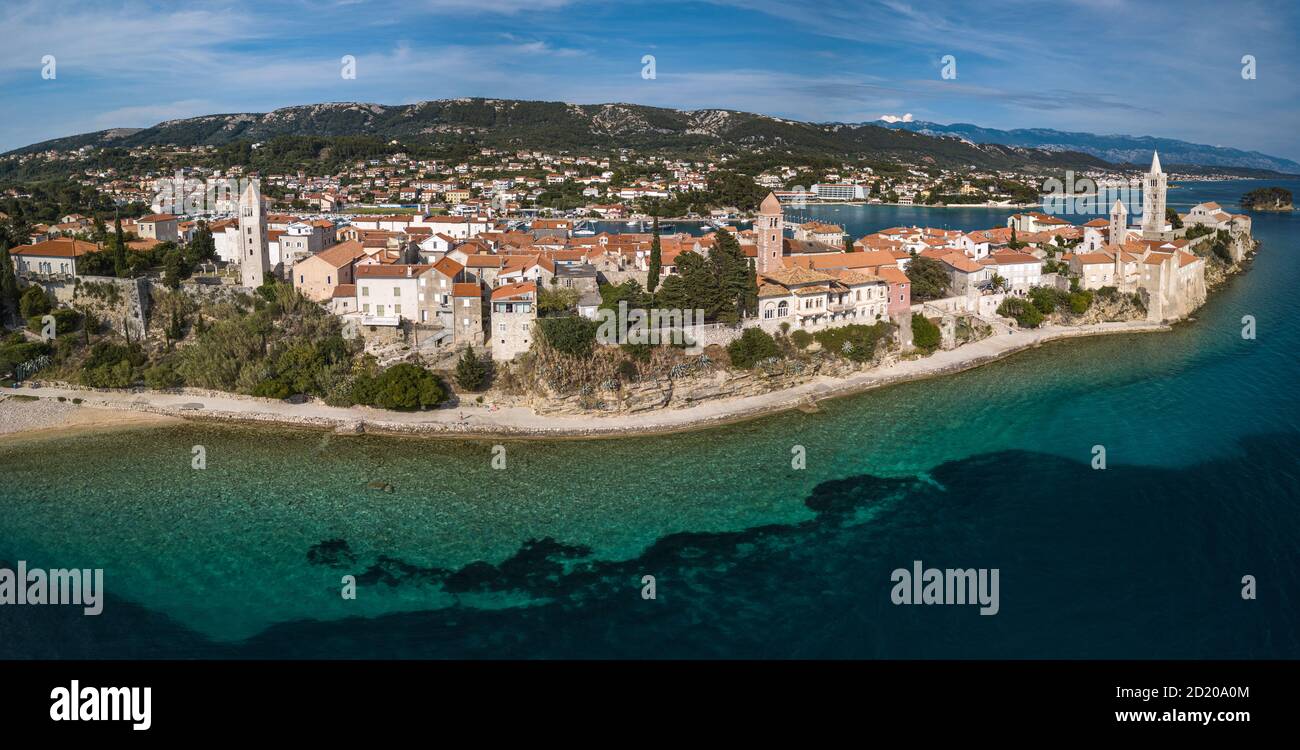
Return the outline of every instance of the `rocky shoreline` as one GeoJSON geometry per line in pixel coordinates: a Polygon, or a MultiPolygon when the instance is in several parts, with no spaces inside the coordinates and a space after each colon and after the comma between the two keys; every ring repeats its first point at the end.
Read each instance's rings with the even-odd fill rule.
{"type": "Polygon", "coordinates": [[[529,407],[467,404],[420,412],[396,412],[366,407],[331,407],[316,401],[299,404],[228,393],[195,389],[118,391],[47,382],[38,388],[25,387],[11,392],[47,401],[82,399],[83,409],[126,411],[187,420],[258,424],[333,431],[338,434],[377,434],[407,436],[473,438],[583,438],[659,434],[708,428],[795,409],[814,410],[818,401],[910,381],[962,372],[1052,341],[1089,336],[1170,331],[1170,325],[1140,322],[1045,327],[995,336],[923,358],[903,360],[844,377],[820,375],[790,388],[737,397],[699,401],[688,406],[609,415],[573,415],[539,414],[529,407]]]}

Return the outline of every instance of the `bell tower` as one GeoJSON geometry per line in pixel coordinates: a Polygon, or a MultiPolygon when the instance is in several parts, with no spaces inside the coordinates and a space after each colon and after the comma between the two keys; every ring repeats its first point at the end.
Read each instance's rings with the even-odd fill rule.
{"type": "Polygon", "coordinates": [[[778,270],[783,268],[784,227],[782,206],[774,193],[770,192],[760,205],[758,221],[755,226],[757,241],[756,273],[761,274],[778,270]]]}
{"type": "Polygon", "coordinates": [[[1122,201],[1117,199],[1112,207],[1110,214],[1109,234],[1108,243],[1115,245],[1123,245],[1126,239],[1127,227],[1127,210],[1122,201]]]}
{"type": "Polygon", "coordinates": [[[1142,232],[1145,239],[1159,238],[1164,226],[1166,209],[1167,175],[1162,172],[1157,153],[1153,151],[1153,159],[1150,171],[1144,178],[1143,194],[1142,232]]]}
{"type": "Polygon", "coordinates": [[[266,281],[270,269],[266,211],[257,180],[252,180],[239,199],[238,209],[239,261],[241,269],[242,286],[249,288],[258,288],[266,281]]]}

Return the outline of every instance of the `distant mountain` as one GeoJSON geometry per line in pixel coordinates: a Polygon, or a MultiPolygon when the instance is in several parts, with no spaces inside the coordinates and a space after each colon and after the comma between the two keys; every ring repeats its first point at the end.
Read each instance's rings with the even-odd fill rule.
{"type": "Polygon", "coordinates": [[[585,151],[630,148],[645,152],[717,156],[777,162],[786,157],[861,158],[949,167],[1018,168],[1108,167],[1103,160],[1091,155],[1063,150],[976,143],[878,127],[873,124],[814,124],[728,110],[685,111],[630,104],[579,105],[556,102],[480,99],[436,100],[398,106],[358,103],[330,103],[290,107],[267,113],[220,114],[168,121],[143,130],[117,129],[51,140],[11,151],[5,155],[74,150],[87,146],[108,148],[156,145],[222,145],[237,141],[265,141],[281,136],[366,136],[416,145],[460,143],[503,148],[585,151]]]}
{"type": "Polygon", "coordinates": [[[1229,167],[1268,170],[1290,174],[1300,174],[1300,162],[1252,151],[1191,143],[1175,139],[1125,135],[1098,135],[1081,132],[1068,132],[1049,129],[1026,129],[1000,130],[963,123],[946,125],[923,121],[876,121],[875,125],[887,129],[936,136],[954,136],[976,144],[995,144],[1060,151],[1071,151],[1089,154],[1113,163],[1149,164],[1152,150],[1158,151],[1164,164],[1186,164],[1213,167],[1229,167]]]}

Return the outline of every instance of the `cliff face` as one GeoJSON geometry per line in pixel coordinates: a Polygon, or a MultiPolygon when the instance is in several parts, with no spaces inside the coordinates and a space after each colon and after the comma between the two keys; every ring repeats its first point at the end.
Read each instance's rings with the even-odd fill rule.
{"type": "Polygon", "coordinates": [[[666,408],[681,408],[707,401],[752,396],[785,389],[807,382],[820,376],[843,377],[877,365],[881,362],[859,364],[836,357],[814,355],[808,359],[784,360],[759,365],[752,370],[735,370],[724,368],[709,368],[678,377],[660,377],[614,387],[584,388],[575,393],[557,393],[541,383],[518,402],[533,408],[538,414],[575,415],[598,413],[637,413],[666,408]]]}

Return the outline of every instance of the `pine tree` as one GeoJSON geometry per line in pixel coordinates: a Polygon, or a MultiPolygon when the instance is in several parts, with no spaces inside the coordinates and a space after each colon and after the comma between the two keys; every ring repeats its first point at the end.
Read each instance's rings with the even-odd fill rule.
{"type": "Polygon", "coordinates": [[[658,286],[659,282],[661,266],[661,245],[659,225],[659,220],[656,213],[653,220],[653,237],[650,252],[647,291],[653,293],[658,286]]]}
{"type": "Polygon", "coordinates": [[[461,357],[457,364],[455,372],[455,379],[458,386],[462,389],[468,391],[478,391],[484,386],[488,374],[487,369],[483,362],[473,351],[471,347],[466,346],[463,350],[461,357]]]}

